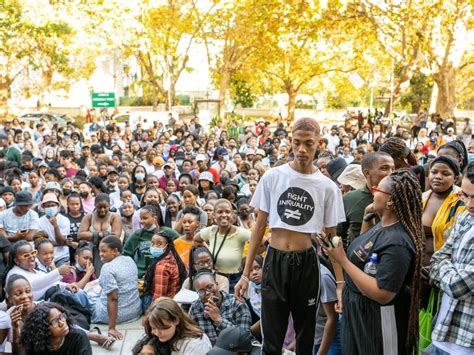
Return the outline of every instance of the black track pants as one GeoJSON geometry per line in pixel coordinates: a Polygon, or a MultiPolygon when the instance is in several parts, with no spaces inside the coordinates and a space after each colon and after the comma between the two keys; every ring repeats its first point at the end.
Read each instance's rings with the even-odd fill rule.
{"type": "Polygon", "coordinates": [[[316,312],[319,302],[320,280],[319,262],[314,247],[298,252],[286,252],[269,247],[267,253],[264,264],[261,287],[262,297],[261,322],[263,337],[263,354],[281,354],[288,323],[288,319],[291,312],[296,334],[296,354],[300,355],[312,354],[315,331],[316,312]]]}

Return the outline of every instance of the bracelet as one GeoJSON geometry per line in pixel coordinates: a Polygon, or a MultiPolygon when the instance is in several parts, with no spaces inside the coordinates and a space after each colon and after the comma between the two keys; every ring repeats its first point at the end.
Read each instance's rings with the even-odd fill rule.
{"type": "Polygon", "coordinates": [[[346,282],[344,281],[336,281],[336,284],[343,284],[346,282]]]}
{"type": "Polygon", "coordinates": [[[248,277],[244,275],[242,275],[241,278],[241,280],[243,280],[248,283],[250,282],[248,281],[250,281],[248,277]]]}

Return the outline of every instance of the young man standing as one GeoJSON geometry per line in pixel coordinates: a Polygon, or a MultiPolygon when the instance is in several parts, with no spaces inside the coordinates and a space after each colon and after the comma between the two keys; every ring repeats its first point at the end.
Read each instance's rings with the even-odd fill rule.
{"type": "Polygon", "coordinates": [[[295,159],[289,163],[269,170],[262,177],[254,194],[251,204],[258,212],[256,223],[253,229],[246,263],[242,278],[236,286],[235,291],[236,298],[243,302],[243,296],[248,287],[248,279],[257,250],[262,240],[267,223],[271,231],[271,238],[265,261],[261,288],[262,298],[261,323],[263,334],[263,354],[281,354],[283,344],[288,325],[288,319],[291,312],[296,333],[296,354],[312,354],[315,329],[315,321],[320,290],[319,277],[320,273],[318,258],[311,240],[311,234],[325,232],[334,236],[336,231],[336,225],[344,220],[344,211],[341,194],[336,185],[326,177],[312,164],[320,137],[320,127],[314,119],[302,118],[294,123],[291,144],[295,159]]]}

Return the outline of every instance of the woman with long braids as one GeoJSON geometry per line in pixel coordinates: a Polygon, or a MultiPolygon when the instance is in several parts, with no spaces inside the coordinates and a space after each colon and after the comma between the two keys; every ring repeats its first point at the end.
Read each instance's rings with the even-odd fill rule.
{"type": "Polygon", "coordinates": [[[380,222],[364,232],[352,242],[345,253],[341,242],[334,248],[330,240],[324,237],[319,238],[320,244],[333,260],[335,268],[342,267],[345,272],[345,280],[337,279],[337,286],[345,285],[342,295],[342,301],[344,320],[342,343],[344,354],[412,354],[416,346],[418,334],[418,315],[419,283],[423,249],[421,188],[415,175],[407,169],[401,169],[382,179],[377,187],[372,187],[375,202],[367,207],[366,212],[376,213],[380,218],[380,222]],[[371,260],[375,262],[375,268],[364,269],[371,260]]]}
{"type": "MultiPolygon", "coordinates": [[[[162,231],[154,234],[151,241],[150,251],[154,260],[148,268],[144,277],[144,294],[152,296],[152,302],[162,296],[172,298],[180,290],[183,283],[187,276],[186,268],[175,248],[173,242],[174,234],[162,229],[162,231]]],[[[144,309],[147,308],[145,303],[144,309]]]]}

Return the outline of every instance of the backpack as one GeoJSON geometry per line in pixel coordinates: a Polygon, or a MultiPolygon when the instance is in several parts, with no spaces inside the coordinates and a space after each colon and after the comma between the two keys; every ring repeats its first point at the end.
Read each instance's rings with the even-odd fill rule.
{"type": "Polygon", "coordinates": [[[86,330],[90,329],[91,320],[92,312],[88,309],[84,307],[70,294],[63,292],[58,285],[52,287],[47,290],[44,297],[45,301],[52,302],[56,303],[66,308],[71,315],[75,324],[86,330]]]}

